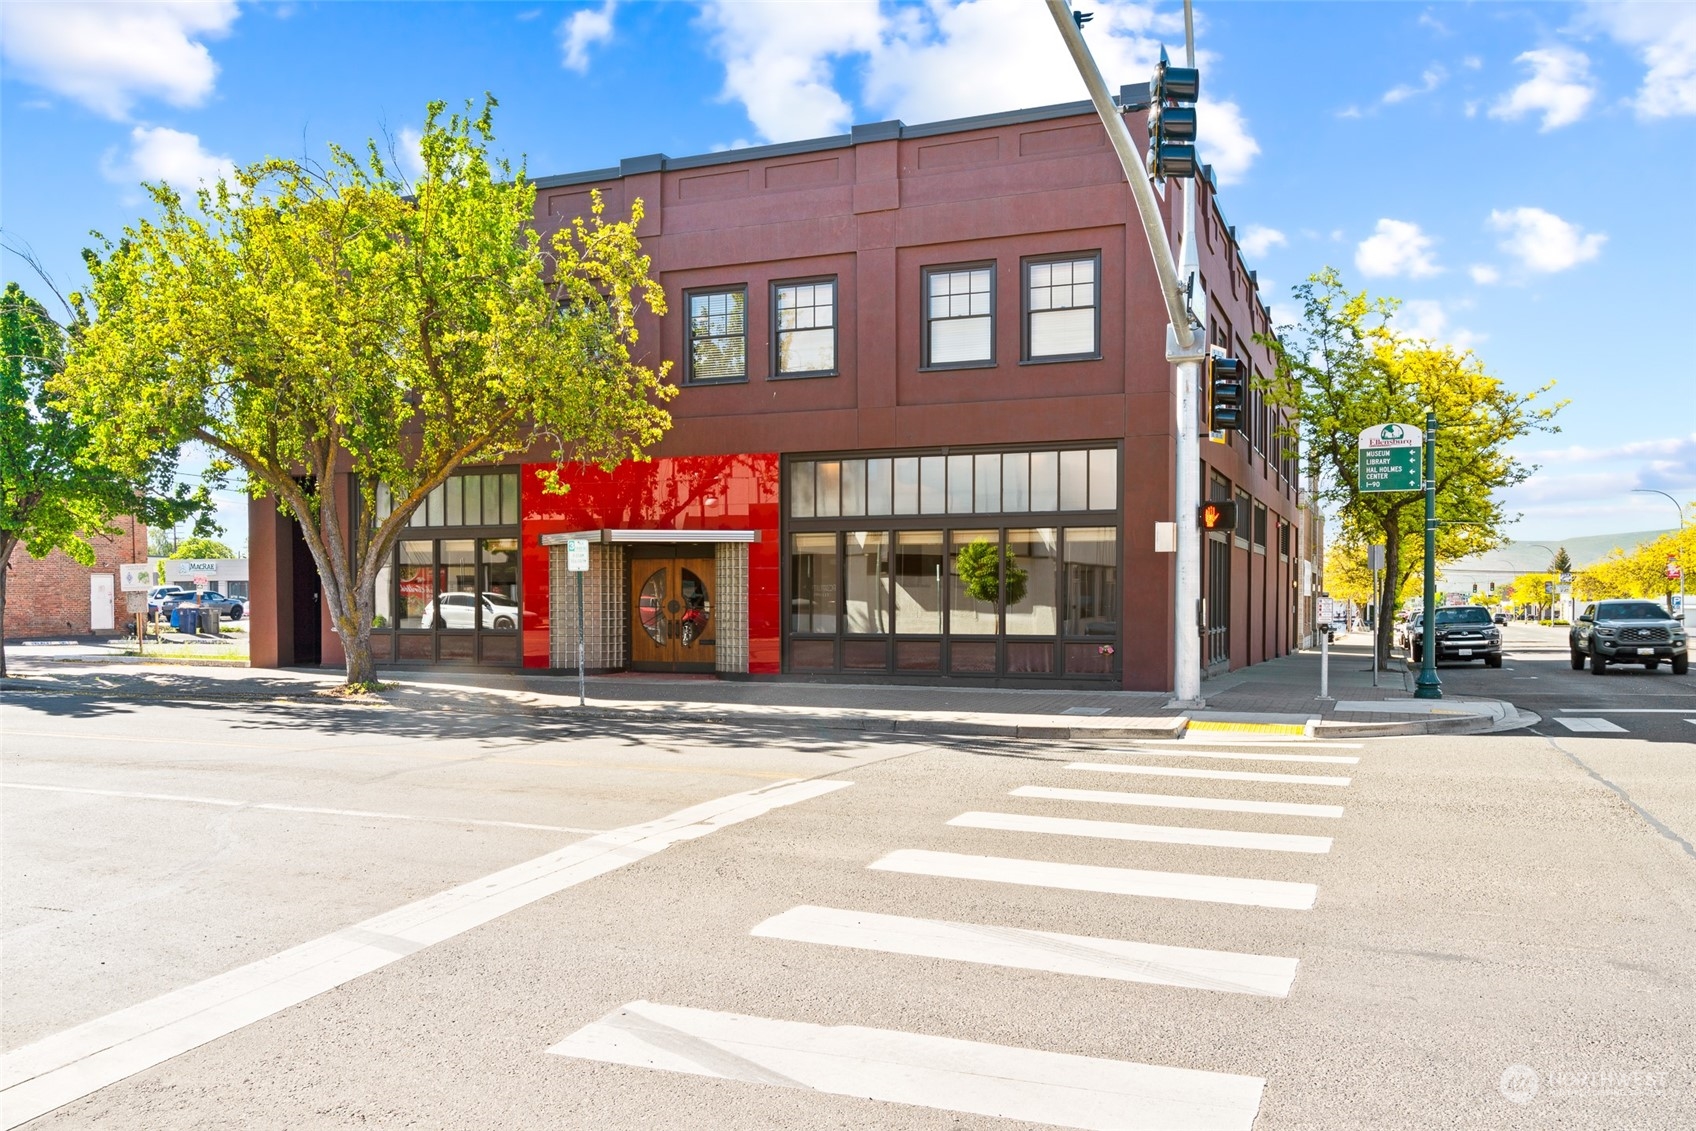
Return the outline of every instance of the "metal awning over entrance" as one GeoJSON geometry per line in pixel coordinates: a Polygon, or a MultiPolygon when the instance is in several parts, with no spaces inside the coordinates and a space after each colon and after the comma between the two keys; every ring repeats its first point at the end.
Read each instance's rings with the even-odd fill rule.
{"type": "Polygon", "coordinates": [[[538,543],[543,546],[564,545],[567,541],[580,540],[601,543],[757,543],[761,541],[761,530],[694,530],[614,529],[604,528],[581,531],[541,534],[538,543]]]}

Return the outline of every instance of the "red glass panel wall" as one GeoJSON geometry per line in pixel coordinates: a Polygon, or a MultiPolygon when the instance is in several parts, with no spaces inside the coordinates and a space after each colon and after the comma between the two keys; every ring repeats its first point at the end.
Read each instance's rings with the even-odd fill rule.
{"type": "Polygon", "coordinates": [[[762,540],[749,546],[749,672],[770,675],[781,671],[779,564],[779,456],[776,452],[734,455],[658,458],[645,462],[626,462],[611,472],[569,464],[560,473],[570,490],[566,495],[547,494],[535,473],[541,464],[526,464],[521,475],[521,532],[525,615],[523,659],[524,667],[549,667],[549,549],[539,544],[541,535],[599,529],[675,530],[679,532],[758,529],[762,540]]]}

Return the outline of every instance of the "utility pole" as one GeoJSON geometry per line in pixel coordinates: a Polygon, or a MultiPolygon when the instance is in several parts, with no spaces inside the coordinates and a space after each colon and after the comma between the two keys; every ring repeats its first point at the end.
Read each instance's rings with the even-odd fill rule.
{"type": "MultiPolygon", "coordinates": [[[[1685,527],[1684,506],[1673,496],[1666,492],[1653,489],[1632,489],[1632,493],[1649,493],[1658,494],[1673,502],[1678,512],[1679,520],[1679,528],[1681,535],[1685,527]]],[[[1684,563],[1680,559],[1677,563],[1679,571],[1679,611],[1681,616],[1685,618],[1687,625],[1689,611],[1687,607],[1684,573],[1684,563]]]]}
{"type": "MultiPolygon", "coordinates": [[[[1201,534],[1196,520],[1201,501],[1201,470],[1197,396],[1207,348],[1205,328],[1192,312],[1188,301],[1201,293],[1195,234],[1197,188],[1184,183],[1181,258],[1175,262],[1154,192],[1140,154],[1082,36],[1080,21],[1075,21],[1068,0],[1046,0],[1051,14],[1083,79],[1130,185],[1148,244],[1168,316],[1166,360],[1176,366],[1174,508],[1176,522],[1174,603],[1173,698],[1175,706],[1201,706],[1201,534]]],[[[1185,0],[1186,64],[1194,68],[1193,20],[1189,0],[1185,0]]],[[[1179,179],[1168,181],[1169,186],[1180,187],[1179,179]]]]}

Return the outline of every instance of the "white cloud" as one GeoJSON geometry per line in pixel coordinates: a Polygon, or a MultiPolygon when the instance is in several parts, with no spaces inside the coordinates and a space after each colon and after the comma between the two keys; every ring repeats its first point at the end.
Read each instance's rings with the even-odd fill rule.
{"type": "Polygon", "coordinates": [[[1267,253],[1273,247],[1288,245],[1288,238],[1280,231],[1263,225],[1249,225],[1239,239],[1239,244],[1245,256],[1252,258],[1257,258],[1267,253]]]}
{"type": "Polygon", "coordinates": [[[1687,435],[1633,441],[1607,447],[1572,446],[1520,452],[1522,460],[1539,468],[1532,476],[1507,494],[1513,505],[1528,510],[1571,508],[1570,517],[1616,518],[1627,509],[1636,517],[1616,522],[1610,529],[1660,529],[1672,526],[1672,505],[1661,497],[1630,494],[1634,488],[1660,489],[1686,501],[1696,498],[1696,431],[1687,435]],[[1577,504],[1596,503],[1588,510],[1577,504]]]}
{"type": "Polygon", "coordinates": [[[1484,264],[1474,264],[1469,269],[1469,274],[1475,284],[1482,285],[1489,285],[1497,283],[1500,279],[1500,272],[1496,267],[1484,264]]]}
{"type": "Polygon", "coordinates": [[[1471,349],[1485,340],[1485,336],[1463,328],[1450,326],[1448,314],[1440,303],[1432,300],[1406,300],[1399,308],[1392,320],[1393,327],[1401,337],[1441,345],[1449,345],[1461,350],[1471,349]]]}
{"type": "Polygon", "coordinates": [[[580,8],[560,24],[559,31],[563,49],[563,66],[583,74],[588,70],[590,47],[611,40],[613,33],[613,18],[618,0],[606,0],[599,8],[580,8]]]}
{"type": "MultiPolygon", "coordinates": [[[[882,7],[874,0],[813,5],[709,0],[702,11],[713,49],[726,68],[724,97],[742,103],[762,141],[775,142],[845,132],[856,119],[857,107],[840,88],[839,73],[859,77],[859,121],[896,118],[909,122],[928,122],[1084,99],[1088,95],[1045,6],[1030,0],[942,0],[882,7]]],[[[1156,60],[1162,37],[1181,43],[1181,16],[1127,0],[1098,0],[1088,32],[1091,51],[1110,85],[1144,80],[1156,60]]],[[[1204,99],[1198,106],[1202,137],[1199,154],[1225,184],[1241,178],[1260,151],[1237,103],[1204,99]]]]}
{"type": "Polygon", "coordinates": [[[196,106],[212,93],[218,69],[202,40],[225,34],[239,13],[235,0],[207,0],[203,2],[148,3],[0,3],[0,51],[14,74],[114,119],[126,118],[137,99],[158,98],[177,106],[196,106]]]}
{"type": "Polygon", "coordinates": [[[1447,71],[1440,65],[1433,65],[1422,72],[1421,84],[1417,86],[1404,84],[1394,87],[1382,96],[1383,103],[1393,104],[1435,91],[1447,77],[1447,71]]]}
{"type": "Polygon", "coordinates": [[[1441,271],[1431,254],[1433,242],[1415,223],[1385,218],[1378,221],[1374,235],[1358,244],[1355,259],[1356,267],[1365,275],[1372,277],[1404,276],[1418,278],[1436,275],[1441,271]]]}
{"type": "Polygon", "coordinates": [[[1490,109],[1490,116],[1507,120],[1517,120],[1529,113],[1542,114],[1541,132],[1545,132],[1574,123],[1583,117],[1595,94],[1588,68],[1588,58],[1580,52],[1561,45],[1522,53],[1515,61],[1531,68],[1532,76],[1497,101],[1490,109]]]}
{"type": "Polygon", "coordinates": [[[1337,112],[1336,117],[1343,119],[1359,119],[1364,117],[1362,110],[1357,106],[1351,105],[1337,112]]]}
{"type": "Polygon", "coordinates": [[[395,140],[395,156],[408,176],[414,179],[422,177],[426,170],[421,148],[422,136],[420,131],[411,127],[401,127],[395,140]]]}
{"type": "Polygon", "coordinates": [[[109,155],[103,169],[109,179],[123,183],[143,181],[153,183],[164,182],[181,192],[193,192],[199,185],[213,186],[220,178],[231,179],[235,167],[232,158],[207,152],[197,135],[163,127],[138,126],[131,130],[131,152],[121,163],[109,155]]]}
{"type": "Polygon", "coordinates": [[[1483,61],[1481,57],[1474,55],[1470,55],[1462,58],[1462,65],[1465,69],[1472,70],[1478,70],[1482,69],[1483,61]]]}
{"type": "Polygon", "coordinates": [[[1597,257],[1607,238],[1603,233],[1584,233],[1580,227],[1542,209],[1531,207],[1522,207],[1505,211],[1493,209],[1488,222],[1490,227],[1507,235],[1499,244],[1502,250],[1519,259],[1526,268],[1534,272],[1550,273],[1562,271],[1597,257]]]}
{"type": "Polygon", "coordinates": [[[1647,118],[1696,114],[1696,6],[1688,4],[1649,4],[1591,3],[1588,13],[1592,20],[1617,41],[1638,50],[1648,70],[1633,104],[1639,116],[1647,118]]]}
{"type": "Polygon", "coordinates": [[[798,6],[780,3],[715,0],[703,9],[703,19],[710,30],[713,47],[726,66],[724,97],[741,103],[758,133],[767,141],[783,141],[845,132],[853,123],[853,108],[834,88],[833,61],[844,56],[875,51],[879,45],[880,16],[875,2],[798,6]]]}

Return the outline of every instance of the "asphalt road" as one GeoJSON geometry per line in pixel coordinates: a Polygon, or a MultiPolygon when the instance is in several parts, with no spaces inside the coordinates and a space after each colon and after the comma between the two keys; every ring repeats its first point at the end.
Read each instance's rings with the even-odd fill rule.
{"type": "MultiPolygon", "coordinates": [[[[1531,675],[1562,687],[1511,698],[1546,718],[1534,733],[1258,746],[906,745],[705,727],[594,734],[523,716],[284,705],[155,706],[13,696],[0,710],[4,730],[4,1079],[52,1080],[70,1098],[31,1128],[797,1128],[840,1127],[1662,1128],[1696,1126],[1696,827],[1696,748],[1662,717],[1612,714],[1611,685],[1680,711],[1696,702],[1667,676],[1565,674],[1565,655],[1513,637],[1503,671],[1443,670],[1448,689],[1531,675]],[[1554,722],[1562,705],[1621,720],[1622,732],[1580,733],[1554,722]]],[[[27,1082],[0,1096],[8,1126],[27,1082]]]]}

